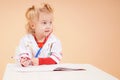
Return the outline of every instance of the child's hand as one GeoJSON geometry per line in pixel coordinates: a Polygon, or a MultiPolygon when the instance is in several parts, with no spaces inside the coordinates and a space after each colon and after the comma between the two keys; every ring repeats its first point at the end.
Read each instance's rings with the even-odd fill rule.
{"type": "Polygon", "coordinates": [[[27,66],[31,65],[31,59],[27,57],[21,57],[21,58],[20,62],[23,67],[27,67],[27,66]]]}
{"type": "Polygon", "coordinates": [[[39,62],[38,58],[32,58],[31,61],[33,65],[34,66],[40,65],[39,64],[39,62]]]}

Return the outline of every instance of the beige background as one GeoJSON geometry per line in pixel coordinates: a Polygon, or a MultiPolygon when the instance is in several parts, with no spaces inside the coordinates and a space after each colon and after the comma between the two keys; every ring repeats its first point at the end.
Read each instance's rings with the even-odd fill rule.
{"type": "MultiPolygon", "coordinates": [[[[65,63],[70,63],[91,64],[114,76],[118,78],[120,78],[120,0],[44,0],[50,3],[54,8],[55,12],[55,25],[54,32],[59,39],[61,40],[63,48],[63,57],[62,62],[65,63]]],[[[42,2],[39,0],[0,0],[0,80],[2,80],[3,74],[7,63],[14,62],[14,60],[10,57],[15,54],[15,49],[20,39],[25,33],[25,28],[24,28],[26,23],[25,16],[25,12],[27,8],[34,4],[38,5],[39,1],[42,2]]]]}

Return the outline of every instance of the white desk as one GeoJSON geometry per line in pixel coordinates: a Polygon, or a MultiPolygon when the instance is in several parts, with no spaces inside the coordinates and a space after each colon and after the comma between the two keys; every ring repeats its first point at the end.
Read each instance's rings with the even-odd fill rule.
{"type": "Polygon", "coordinates": [[[51,65],[47,65],[35,66],[29,67],[25,69],[24,68],[21,72],[21,69],[17,66],[19,65],[13,64],[7,64],[7,65],[3,78],[3,80],[118,80],[118,79],[107,73],[89,64],[63,64],[51,65]],[[83,68],[87,70],[84,71],[53,71],[51,70],[57,67],[61,67],[74,68],[83,68]]]}

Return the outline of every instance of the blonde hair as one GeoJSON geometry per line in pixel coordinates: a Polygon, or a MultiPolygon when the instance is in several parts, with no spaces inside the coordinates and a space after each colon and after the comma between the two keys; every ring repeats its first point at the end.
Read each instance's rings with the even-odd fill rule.
{"type": "Polygon", "coordinates": [[[30,23],[33,23],[35,19],[39,20],[39,16],[41,12],[52,13],[53,13],[53,10],[49,4],[45,3],[41,4],[39,7],[35,7],[34,5],[31,7],[27,9],[29,10],[27,10],[25,15],[27,20],[27,26],[26,24],[27,31],[28,33],[32,33],[33,35],[34,31],[31,27],[34,26],[30,23]]]}

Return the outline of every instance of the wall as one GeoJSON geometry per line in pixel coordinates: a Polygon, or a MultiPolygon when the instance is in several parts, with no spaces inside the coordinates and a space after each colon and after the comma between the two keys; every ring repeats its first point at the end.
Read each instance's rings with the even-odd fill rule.
{"type": "MultiPolygon", "coordinates": [[[[63,56],[62,63],[70,63],[91,64],[105,71],[118,78],[120,78],[120,62],[119,64],[120,58],[119,59],[120,53],[120,0],[44,0],[49,3],[54,7],[55,13],[54,18],[55,16],[55,22],[54,32],[57,36],[61,40],[63,48],[63,56]]],[[[0,60],[0,78],[2,79],[7,62],[8,63],[13,62],[15,61],[11,58],[15,53],[15,49],[20,39],[25,33],[25,28],[24,28],[26,23],[25,16],[25,12],[27,8],[34,4],[38,5],[39,1],[42,2],[39,0],[1,0],[0,7],[0,36],[0,60]]]]}

